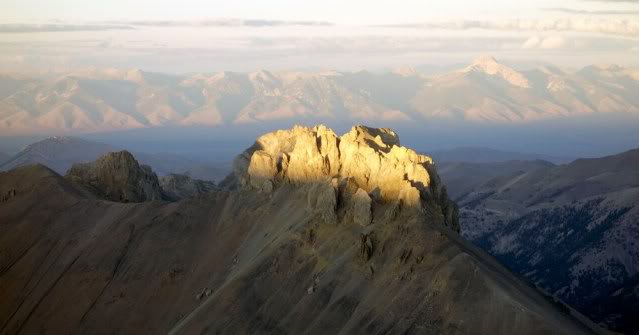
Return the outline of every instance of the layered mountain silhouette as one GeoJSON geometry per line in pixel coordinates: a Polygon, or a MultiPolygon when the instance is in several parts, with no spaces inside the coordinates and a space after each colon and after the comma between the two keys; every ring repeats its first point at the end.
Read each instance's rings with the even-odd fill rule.
{"type": "Polygon", "coordinates": [[[193,199],[174,202],[147,197],[136,203],[112,195],[141,183],[158,184],[126,153],[111,154],[87,166],[76,166],[64,177],[42,165],[23,166],[0,174],[0,230],[0,332],[10,334],[45,332],[58,333],[385,333],[410,333],[585,334],[599,331],[586,318],[526,285],[482,251],[460,238],[456,206],[451,202],[430,158],[400,145],[399,137],[391,130],[359,126],[340,137],[324,126],[311,128],[301,127],[265,134],[235,160],[233,173],[216,190],[193,199]]]}
{"type": "MultiPolygon", "coordinates": [[[[443,162],[438,164],[438,171],[444,180],[451,198],[457,201],[461,201],[466,196],[474,192],[482,193],[482,190],[492,190],[495,184],[505,179],[509,179],[516,175],[519,175],[541,169],[546,169],[555,165],[549,162],[542,160],[515,160],[511,161],[491,162],[443,162]]],[[[469,228],[469,231],[474,229],[469,228]]]]}
{"type": "Polygon", "coordinates": [[[616,155],[593,159],[579,159],[569,164],[556,166],[542,161],[492,163],[488,164],[466,163],[451,164],[440,169],[443,178],[450,187],[450,196],[458,202],[463,235],[493,255],[514,271],[524,276],[541,288],[583,312],[595,321],[615,330],[630,334],[639,331],[639,326],[635,317],[639,312],[639,273],[636,265],[639,264],[639,231],[636,226],[639,221],[639,150],[632,150],[616,155]]]}
{"type": "Polygon", "coordinates": [[[0,77],[0,128],[6,133],[35,133],[56,130],[80,130],[87,131],[164,126],[239,124],[283,120],[294,121],[419,121],[437,119],[504,123],[563,118],[589,114],[614,112],[636,115],[639,111],[639,98],[634,94],[639,88],[637,71],[613,66],[603,67],[590,66],[577,71],[569,71],[550,66],[520,72],[489,57],[482,57],[462,69],[434,76],[423,75],[416,71],[399,71],[387,73],[355,72],[276,72],[262,71],[247,73],[227,72],[178,76],[146,72],[139,70],[99,70],[70,72],[51,78],[29,78],[4,75],[0,77]]]}
{"type": "Polygon", "coordinates": [[[13,156],[0,163],[0,170],[9,170],[21,166],[37,164],[42,164],[52,169],[60,174],[64,174],[74,163],[90,162],[107,153],[119,150],[112,146],[105,144],[86,140],[74,137],[59,136],[55,136],[31,144],[27,146],[19,152],[13,156]]]}
{"type": "Polygon", "coordinates": [[[513,161],[547,161],[555,164],[562,163],[569,163],[577,157],[568,157],[543,154],[529,153],[525,153],[495,149],[486,147],[457,147],[452,149],[442,150],[437,150],[426,153],[440,164],[445,163],[497,163],[513,161]]]}
{"type": "MultiPolygon", "coordinates": [[[[108,153],[120,151],[123,149],[110,145],[81,138],[68,136],[55,136],[30,144],[16,154],[0,162],[0,171],[6,171],[17,167],[38,164],[42,164],[54,170],[59,174],[65,174],[72,165],[78,163],[89,163],[108,153]]],[[[161,177],[172,174],[188,175],[194,179],[213,180],[219,181],[225,177],[230,169],[224,164],[218,164],[190,159],[176,154],[166,153],[156,153],[152,154],[139,152],[133,154],[142,164],[151,166],[161,177]]]]}

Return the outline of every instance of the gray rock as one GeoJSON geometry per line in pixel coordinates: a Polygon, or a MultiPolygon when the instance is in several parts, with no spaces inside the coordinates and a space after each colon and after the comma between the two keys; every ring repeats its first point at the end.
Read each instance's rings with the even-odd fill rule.
{"type": "Polygon", "coordinates": [[[74,164],[68,172],[65,177],[75,183],[81,185],[99,197],[112,201],[123,202],[141,202],[162,199],[161,189],[157,175],[152,170],[149,166],[143,165],[141,167],[132,154],[127,151],[108,153],[92,163],[74,164]]]}
{"type": "Polygon", "coordinates": [[[215,183],[208,181],[204,181],[191,178],[190,176],[178,174],[171,174],[159,178],[159,182],[165,197],[170,200],[178,200],[197,197],[213,191],[217,190],[215,183]]]}

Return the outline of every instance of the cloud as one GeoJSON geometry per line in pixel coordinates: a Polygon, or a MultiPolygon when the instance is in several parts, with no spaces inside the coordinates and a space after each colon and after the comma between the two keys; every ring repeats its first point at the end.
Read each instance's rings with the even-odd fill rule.
{"type": "Polygon", "coordinates": [[[541,10],[548,12],[552,12],[572,14],[585,15],[633,15],[631,16],[639,15],[639,10],[584,10],[578,9],[564,8],[558,7],[560,8],[544,8],[541,10]]]}
{"type": "MultiPolygon", "coordinates": [[[[504,31],[519,32],[526,31],[549,32],[573,32],[603,34],[630,37],[639,37],[639,20],[626,18],[600,17],[570,17],[566,18],[530,19],[484,20],[473,20],[469,19],[402,24],[380,25],[367,26],[375,28],[407,28],[429,30],[441,30],[456,31],[477,29],[491,31],[504,31]]],[[[353,27],[336,26],[329,22],[319,21],[289,21],[277,20],[227,19],[219,19],[193,20],[138,20],[110,21],[86,23],[54,23],[32,24],[27,23],[5,24],[0,24],[0,33],[66,32],[85,31],[132,30],[141,30],[147,27],[184,27],[195,28],[218,27],[247,27],[251,28],[300,26],[311,27],[333,27],[341,29],[349,29],[353,27]]],[[[574,10],[554,8],[549,10],[574,10]]]]}
{"type": "Polygon", "coordinates": [[[125,25],[113,25],[91,24],[0,24],[0,33],[25,33],[48,32],[66,32],[89,31],[121,30],[127,30],[134,29],[133,27],[125,25]]]}
{"type": "Polygon", "coordinates": [[[397,28],[430,29],[453,30],[466,30],[477,29],[501,31],[543,31],[596,33],[625,36],[639,36],[639,21],[626,19],[604,18],[572,18],[550,19],[521,19],[499,20],[460,20],[407,24],[385,25],[378,27],[397,28]]]}
{"type": "Polygon", "coordinates": [[[536,48],[540,45],[541,41],[541,39],[537,36],[533,36],[526,40],[522,46],[523,49],[532,49],[536,48]]]}
{"type": "Polygon", "coordinates": [[[543,38],[538,37],[540,36],[532,36],[523,43],[522,48],[525,49],[544,49],[548,50],[553,49],[559,49],[569,46],[565,38],[561,36],[550,36],[543,38]]]}
{"type": "Polygon", "coordinates": [[[639,3],[639,0],[583,0],[581,1],[590,2],[604,2],[621,3],[639,3]]]}
{"type": "Polygon", "coordinates": [[[547,37],[542,40],[539,46],[542,49],[558,49],[563,47],[566,46],[566,39],[560,36],[549,36],[551,37],[547,37]]]}
{"type": "Polygon", "coordinates": [[[117,21],[105,22],[112,24],[124,24],[134,26],[168,27],[262,27],[285,26],[332,26],[332,23],[323,21],[303,21],[295,20],[291,21],[279,20],[251,19],[221,18],[219,19],[191,20],[141,20],[117,21]]]}
{"type": "Polygon", "coordinates": [[[36,24],[28,23],[0,24],[0,33],[28,33],[51,32],[68,32],[91,31],[126,30],[130,30],[142,27],[256,27],[254,28],[265,27],[302,26],[331,26],[332,24],[328,22],[318,21],[293,21],[271,20],[249,19],[210,19],[206,20],[188,20],[184,21],[164,20],[141,20],[113,21],[86,23],[40,23],[36,24]]]}

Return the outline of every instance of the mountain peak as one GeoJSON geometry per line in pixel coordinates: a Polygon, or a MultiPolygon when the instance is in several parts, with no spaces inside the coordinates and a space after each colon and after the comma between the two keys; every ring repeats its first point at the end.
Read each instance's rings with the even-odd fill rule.
{"type": "Polygon", "coordinates": [[[374,204],[397,204],[397,208],[421,211],[434,200],[441,209],[446,225],[458,230],[457,217],[454,204],[449,200],[442,189],[431,158],[417,153],[413,150],[400,145],[399,136],[389,128],[372,128],[364,126],[355,126],[347,133],[339,138],[330,128],[320,125],[312,128],[297,126],[289,130],[280,130],[260,136],[253,146],[237,157],[234,163],[234,174],[239,187],[270,192],[285,184],[301,185],[305,184],[320,185],[321,190],[314,190],[313,194],[323,194],[321,204],[313,207],[322,207],[329,221],[335,221],[335,216],[329,214],[335,211],[338,198],[353,200],[353,205],[367,215],[358,215],[358,219],[364,225],[371,223],[374,204]]]}
{"type": "Polygon", "coordinates": [[[530,88],[530,84],[527,78],[521,73],[509,67],[498,62],[494,57],[488,56],[483,56],[476,59],[473,63],[462,70],[463,73],[479,73],[487,75],[500,77],[511,85],[523,88],[530,88]]]}
{"type": "Polygon", "coordinates": [[[499,63],[495,58],[491,56],[485,55],[486,56],[481,56],[476,58],[471,64],[481,66],[485,67],[499,65],[499,63]]]}
{"type": "Polygon", "coordinates": [[[22,151],[28,150],[36,148],[41,148],[45,149],[47,148],[51,148],[51,146],[57,146],[62,144],[79,143],[85,141],[77,137],[67,136],[51,136],[40,141],[27,145],[22,151]]]}
{"type": "Polygon", "coordinates": [[[151,200],[158,200],[162,198],[158,177],[149,166],[139,164],[132,154],[126,151],[108,153],[92,163],[74,164],[64,177],[76,183],[84,186],[98,196],[109,200],[123,202],[141,202],[151,200]]]}
{"type": "Polygon", "coordinates": [[[254,72],[249,73],[249,77],[251,77],[255,79],[266,80],[273,80],[275,79],[275,75],[270,71],[262,69],[254,72]]]}
{"type": "Polygon", "coordinates": [[[51,136],[44,140],[45,141],[53,142],[66,143],[72,142],[77,140],[78,139],[74,137],[64,136],[51,136]]]}

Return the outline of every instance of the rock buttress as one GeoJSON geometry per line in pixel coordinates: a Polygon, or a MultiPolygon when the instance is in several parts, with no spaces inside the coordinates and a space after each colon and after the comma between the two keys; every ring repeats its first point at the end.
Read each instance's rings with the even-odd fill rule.
{"type": "Polygon", "coordinates": [[[339,138],[330,128],[320,125],[312,128],[296,126],[289,130],[280,130],[260,136],[254,145],[235,159],[233,177],[238,187],[270,192],[283,183],[300,185],[309,184],[323,184],[321,195],[312,195],[313,200],[308,200],[310,210],[318,212],[334,209],[337,215],[323,213],[323,217],[349,221],[364,225],[374,223],[376,210],[384,207],[384,216],[429,211],[440,216],[444,224],[454,230],[459,231],[456,205],[449,199],[441,183],[431,158],[400,145],[399,136],[391,129],[356,126],[339,138]],[[326,188],[332,188],[333,192],[328,192],[326,188]],[[350,208],[346,212],[339,208],[350,208]],[[332,193],[336,199],[331,199],[332,193]]]}

